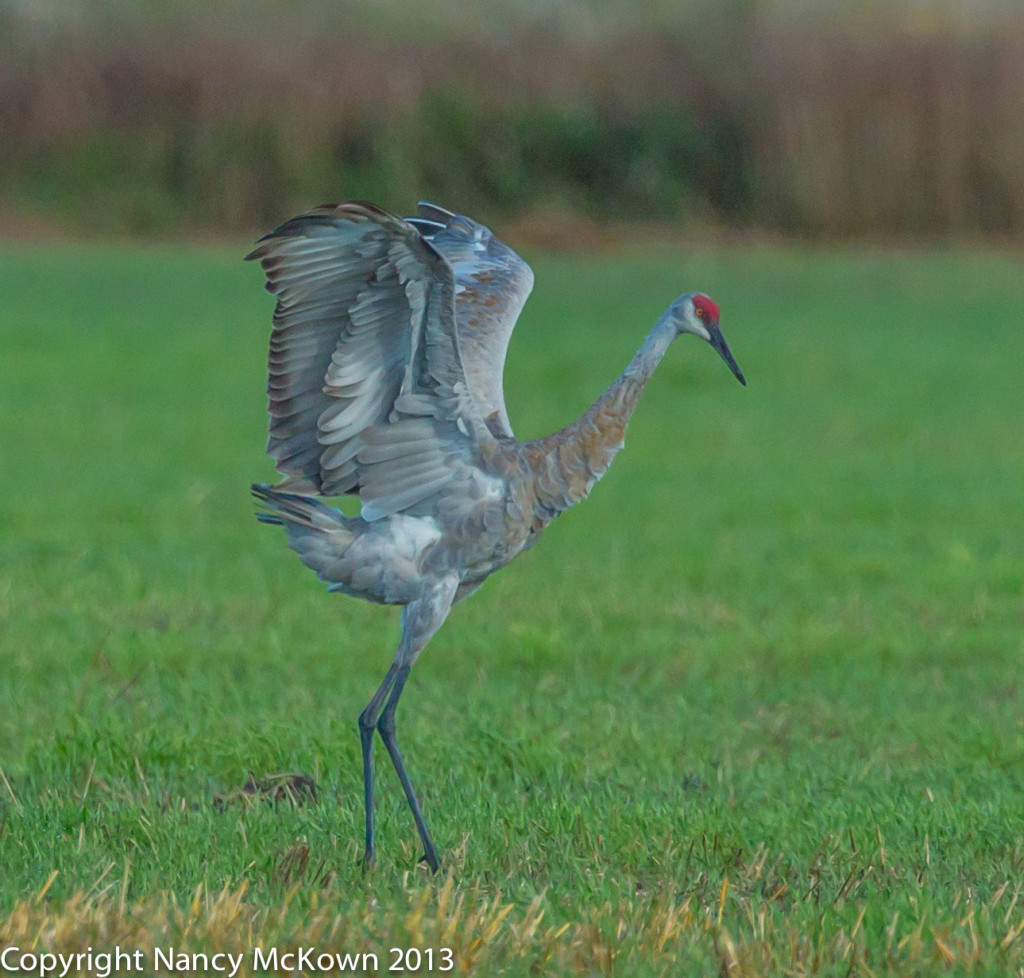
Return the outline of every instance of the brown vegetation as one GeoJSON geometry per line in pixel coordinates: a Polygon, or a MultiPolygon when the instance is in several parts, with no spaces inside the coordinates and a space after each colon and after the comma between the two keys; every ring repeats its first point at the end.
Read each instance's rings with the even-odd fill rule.
{"type": "Polygon", "coordinates": [[[92,5],[86,17],[31,16],[31,3],[0,14],[0,213],[45,212],[100,231],[253,230],[326,198],[369,197],[399,209],[426,195],[491,218],[555,208],[603,220],[685,220],[827,237],[880,236],[1022,235],[1024,219],[1024,13],[993,8],[966,25],[940,4],[913,21],[881,6],[860,17],[852,5],[838,16],[786,14],[758,3],[698,6],[655,28],[619,23],[613,30],[575,31],[567,23],[457,29],[399,36],[365,16],[318,5],[219,5],[215,14],[184,3],[125,21],[112,5],[92,5]]]}
{"type": "MultiPolygon", "coordinates": [[[[308,848],[301,841],[277,860],[293,872],[279,880],[288,890],[280,906],[271,910],[253,903],[246,883],[216,891],[200,885],[186,906],[167,893],[139,901],[129,899],[132,866],[110,864],[92,890],[55,902],[45,897],[57,873],[53,873],[35,898],[19,902],[0,922],[0,946],[17,949],[10,956],[16,963],[23,954],[80,955],[81,973],[108,971],[115,949],[162,975],[168,955],[190,972],[211,970],[200,955],[233,956],[240,978],[262,973],[255,949],[265,958],[307,948],[314,963],[323,955],[359,958],[358,974],[385,974],[397,948],[428,949],[456,975],[489,975],[502,973],[670,975],[717,972],[741,976],[844,974],[848,975],[970,973],[994,964],[1002,974],[1020,974],[1023,924],[1012,915],[1020,888],[1004,884],[988,903],[960,894],[952,905],[904,921],[898,912],[880,924],[884,945],[867,935],[865,903],[851,916],[852,926],[824,917],[812,934],[791,926],[780,907],[793,899],[784,888],[755,901],[734,896],[727,877],[714,900],[702,905],[653,894],[578,910],[577,918],[558,925],[548,919],[556,896],[545,893],[519,905],[475,886],[458,884],[451,875],[426,886],[408,874],[387,907],[359,892],[330,890],[330,881],[307,871],[308,848]]],[[[349,973],[353,966],[322,967],[324,971],[349,973]]],[[[62,964],[52,959],[48,966],[58,975],[62,964]]]]}

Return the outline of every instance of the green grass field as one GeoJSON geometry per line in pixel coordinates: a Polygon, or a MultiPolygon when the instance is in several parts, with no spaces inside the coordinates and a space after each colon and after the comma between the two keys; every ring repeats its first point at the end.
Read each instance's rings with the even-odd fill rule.
{"type": "Polygon", "coordinates": [[[273,478],[264,447],[264,357],[272,302],[239,248],[4,245],[0,256],[0,542],[0,945],[43,951],[246,952],[240,975],[253,973],[252,947],[376,955],[383,975],[396,948],[432,951],[437,974],[449,947],[456,975],[1010,975],[1024,972],[1024,572],[1022,392],[1024,281],[1018,259],[963,251],[822,253],[761,247],[576,257],[530,254],[539,282],[512,344],[505,388],[519,436],[543,435],[577,416],[618,373],[658,314],[679,291],[701,287],[720,301],[725,333],[750,385],[741,389],[712,351],[687,336],[671,350],[635,415],[625,450],[589,501],[553,525],[541,543],[456,610],[419,662],[399,712],[399,733],[444,862],[436,879],[418,867],[414,828],[392,772],[381,763],[379,866],[367,875],[357,866],[363,817],[356,717],[382,676],[397,641],[397,611],[329,595],[285,547],[283,533],[254,521],[248,483],[273,478]],[[315,778],[319,800],[297,806],[239,797],[249,774],[300,772],[315,778]]]}

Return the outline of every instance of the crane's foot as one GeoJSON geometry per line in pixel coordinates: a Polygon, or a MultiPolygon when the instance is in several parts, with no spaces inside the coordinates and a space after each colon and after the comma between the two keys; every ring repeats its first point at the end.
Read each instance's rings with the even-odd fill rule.
{"type": "Polygon", "coordinates": [[[372,871],[376,866],[376,856],[374,852],[367,850],[358,861],[357,865],[364,871],[364,873],[372,871]]]}
{"type": "Polygon", "coordinates": [[[419,859],[419,864],[426,864],[429,868],[432,874],[436,875],[439,870],[439,861],[436,852],[432,851],[428,853],[426,853],[419,859]]]}

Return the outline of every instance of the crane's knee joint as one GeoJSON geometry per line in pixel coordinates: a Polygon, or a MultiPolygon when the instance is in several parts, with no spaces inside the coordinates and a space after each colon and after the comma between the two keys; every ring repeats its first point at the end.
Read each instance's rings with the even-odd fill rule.
{"type": "Polygon", "coordinates": [[[394,736],[396,728],[395,718],[393,712],[385,712],[380,718],[376,725],[377,730],[383,735],[387,735],[394,736]]]}
{"type": "Polygon", "coordinates": [[[376,722],[368,710],[364,710],[359,716],[358,721],[358,725],[361,732],[372,732],[376,727],[376,722]]]}

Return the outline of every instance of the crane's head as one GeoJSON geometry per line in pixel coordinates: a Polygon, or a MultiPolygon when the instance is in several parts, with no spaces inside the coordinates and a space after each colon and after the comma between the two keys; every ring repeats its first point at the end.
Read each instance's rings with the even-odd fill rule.
{"type": "Polygon", "coordinates": [[[719,354],[742,385],[746,385],[745,379],[731,353],[719,326],[719,309],[716,303],[704,293],[688,293],[679,297],[670,308],[670,313],[680,333],[690,333],[699,337],[709,343],[719,354]]]}

